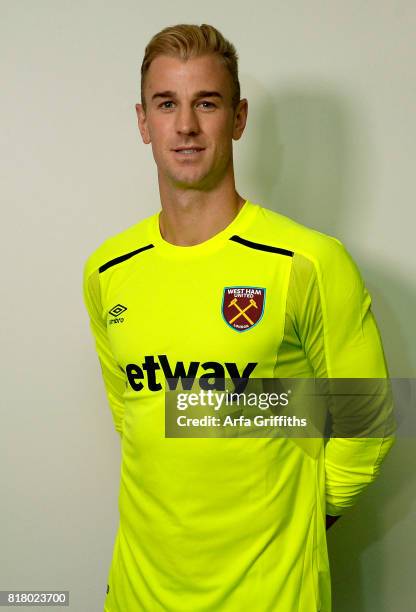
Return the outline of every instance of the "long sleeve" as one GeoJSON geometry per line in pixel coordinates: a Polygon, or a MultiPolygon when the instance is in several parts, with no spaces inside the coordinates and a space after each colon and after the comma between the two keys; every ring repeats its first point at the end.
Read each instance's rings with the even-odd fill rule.
{"type": "MultiPolygon", "coordinates": [[[[320,260],[301,264],[299,278],[307,276],[306,292],[304,284],[302,305],[298,313],[298,332],[306,355],[316,378],[345,379],[372,379],[374,383],[362,381],[372,387],[377,386],[377,379],[388,379],[388,372],[378,329],[371,308],[371,300],[356,265],[342,244],[337,239],[331,239],[328,250],[320,260]]],[[[332,433],[325,448],[326,498],[327,514],[334,516],[342,515],[346,510],[354,505],[359,495],[378,475],[383,461],[394,442],[395,423],[388,393],[388,380],[381,383],[382,393],[370,399],[350,396],[347,400],[337,400],[338,404],[332,412],[332,433]],[[349,427],[357,422],[362,424],[362,435],[349,427]]]]}
{"type": "Polygon", "coordinates": [[[104,384],[115,427],[115,428],[122,437],[124,408],[123,395],[126,385],[124,373],[114,358],[108,339],[105,318],[103,318],[100,287],[100,282],[98,269],[91,269],[90,260],[85,263],[83,279],[83,293],[84,301],[89,317],[90,323],[90,327],[95,343],[95,347],[101,367],[104,384]]]}

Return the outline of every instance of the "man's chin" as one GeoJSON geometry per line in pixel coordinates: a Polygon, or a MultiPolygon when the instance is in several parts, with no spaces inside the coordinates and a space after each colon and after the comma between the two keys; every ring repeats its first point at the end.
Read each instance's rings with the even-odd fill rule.
{"type": "Polygon", "coordinates": [[[209,175],[202,174],[202,173],[177,173],[171,177],[171,181],[176,188],[185,189],[197,189],[201,190],[209,188],[209,187],[212,182],[209,175]]]}

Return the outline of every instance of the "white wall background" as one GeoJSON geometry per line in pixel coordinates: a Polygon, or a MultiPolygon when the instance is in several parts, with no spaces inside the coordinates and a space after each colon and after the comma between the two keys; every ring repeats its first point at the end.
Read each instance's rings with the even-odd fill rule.
{"type": "MultiPolygon", "coordinates": [[[[415,57],[416,4],[410,0],[263,1],[158,2],[78,0],[0,0],[2,248],[2,365],[0,475],[0,589],[70,589],[73,612],[101,611],[118,517],[120,444],[113,427],[80,293],[83,261],[105,239],[159,209],[156,172],[150,148],[140,142],[133,105],[139,100],[139,70],[145,45],[154,33],[177,22],[214,24],[235,44],[239,53],[242,95],[249,98],[249,120],[245,135],[235,146],[237,188],[244,196],[341,239],[356,260],[370,289],[392,376],[416,376],[415,309],[415,216],[416,102],[415,57]]],[[[415,497],[414,430],[408,440],[401,438],[386,461],[380,479],[368,489],[358,505],[328,532],[335,612],[408,612],[414,603],[415,497]]]]}

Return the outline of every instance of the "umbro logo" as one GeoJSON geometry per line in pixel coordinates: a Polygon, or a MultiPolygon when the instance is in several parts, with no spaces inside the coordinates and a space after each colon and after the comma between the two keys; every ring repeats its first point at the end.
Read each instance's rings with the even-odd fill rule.
{"type": "Polygon", "coordinates": [[[120,317],[120,315],[128,309],[124,306],[120,304],[116,304],[110,311],[109,309],[109,315],[116,318],[110,319],[109,324],[121,323],[124,321],[124,317],[120,317]]]}
{"type": "Polygon", "coordinates": [[[118,304],[112,308],[109,312],[110,315],[115,317],[120,315],[122,313],[128,309],[124,306],[120,304],[118,304]]]}

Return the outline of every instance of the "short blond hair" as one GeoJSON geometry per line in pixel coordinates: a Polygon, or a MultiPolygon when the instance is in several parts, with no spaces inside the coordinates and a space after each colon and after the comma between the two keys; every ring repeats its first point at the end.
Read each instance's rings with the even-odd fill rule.
{"type": "Polygon", "coordinates": [[[240,85],[238,75],[238,56],[234,45],[223,36],[215,27],[205,24],[200,25],[190,24],[178,24],[163,29],[152,37],[146,47],[141,69],[141,101],[144,111],[146,111],[146,103],[144,93],[145,78],[152,61],[159,55],[167,55],[185,60],[211,53],[217,54],[222,60],[231,75],[232,83],[232,104],[234,111],[240,100],[240,85]]]}

